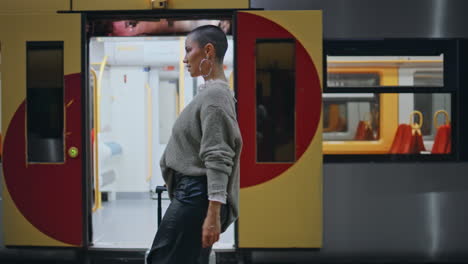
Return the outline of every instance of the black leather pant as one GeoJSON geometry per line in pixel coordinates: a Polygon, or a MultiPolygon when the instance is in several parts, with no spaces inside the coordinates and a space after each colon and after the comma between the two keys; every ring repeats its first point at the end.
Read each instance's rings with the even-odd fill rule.
{"type": "MultiPolygon", "coordinates": [[[[176,185],[174,192],[174,198],[167,210],[158,229],[147,259],[147,264],[208,264],[211,248],[202,248],[202,226],[207,213],[208,206],[207,187],[207,183],[206,176],[185,176],[179,173],[175,173],[176,185]]],[[[226,221],[227,208],[223,205],[221,209],[221,221],[226,221]]]]}

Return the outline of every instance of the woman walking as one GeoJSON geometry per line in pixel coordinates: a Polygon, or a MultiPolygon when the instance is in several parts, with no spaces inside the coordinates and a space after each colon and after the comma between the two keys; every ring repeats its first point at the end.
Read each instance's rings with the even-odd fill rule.
{"type": "Polygon", "coordinates": [[[227,46],[226,34],[218,27],[209,25],[197,28],[190,32],[186,38],[184,62],[192,77],[202,76],[206,82],[199,87],[199,92],[180,114],[173,127],[172,134],[160,162],[162,173],[167,186],[171,203],[164,216],[147,257],[147,263],[172,264],[208,263],[211,246],[218,240],[220,235],[238,217],[239,169],[239,158],[242,145],[242,141],[236,117],[235,100],[223,71],[223,61],[227,46]]]}

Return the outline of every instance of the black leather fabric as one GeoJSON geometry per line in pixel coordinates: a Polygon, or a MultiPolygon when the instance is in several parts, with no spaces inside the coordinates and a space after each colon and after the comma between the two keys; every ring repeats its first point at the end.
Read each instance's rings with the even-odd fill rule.
{"type": "MultiPolygon", "coordinates": [[[[202,249],[202,226],[208,209],[207,182],[206,176],[186,176],[176,172],[176,185],[174,193],[174,198],[166,212],[158,229],[150,251],[147,258],[147,264],[208,264],[211,248],[202,249]]],[[[221,209],[221,221],[225,221],[227,217],[227,208],[224,204],[221,209]]]]}

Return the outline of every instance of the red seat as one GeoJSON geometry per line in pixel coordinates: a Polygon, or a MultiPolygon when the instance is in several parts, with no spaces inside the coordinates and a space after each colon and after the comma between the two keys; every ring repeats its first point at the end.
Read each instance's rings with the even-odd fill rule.
{"type": "Polygon", "coordinates": [[[367,121],[361,121],[363,120],[359,121],[354,140],[373,140],[375,139],[374,134],[372,130],[372,128],[369,122],[367,121]]]}
{"type": "Polygon", "coordinates": [[[425,151],[425,148],[420,128],[421,128],[422,124],[422,113],[418,111],[413,111],[410,117],[411,125],[407,124],[400,124],[395,135],[392,145],[390,149],[390,154],[418,154],[422,151],[425,151]],[[413,120],[413,115],[418,114],[420,118],[420,124],[415,124],[413,120]]]}
{"type": "Polygon", "coordinates": [[[446,154],[451,152],[451,129],[450,125],[441,125],[437,130],[437,131],[432,150],[432,154],[446,154]]]}
{"type": "Polygon", "coordinates": [[[451,152],[451,127],[448,114],[447,111],[443,110],[438,110],[434,115],[434,125],[437,129],[436,135],[434,140],[434,144],[431,153],[434,154],[447,154],[451,152]],[[445,116],[445,124],[440,126],[438,126],[437,122],[437,118],[439,114],[444,114],[445,116]]]}

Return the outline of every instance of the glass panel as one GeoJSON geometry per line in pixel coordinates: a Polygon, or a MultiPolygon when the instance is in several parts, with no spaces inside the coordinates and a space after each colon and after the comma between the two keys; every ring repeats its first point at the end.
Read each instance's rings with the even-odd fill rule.
{"type": "Polygon", "coordinates": [[[428,86],[436,86],[440,87],[443,86],[443,72],[439,71],[419,70],[421,71],[415,71],[414,74],[414,86],[421,86],[419,87],[428,86]]]}
{"type": "Polygon", "coordinates": [[[27,140],[28,162],[64,162],[64,120],[63,63],[63,42],[27,42],[27,140]]]}
{"type": "Polygon", "coordinates": [[[399,94],[333,93],[325,93],[323,97],[324,105],[323,127],[324,153],[345,154],[450,154],[452,141],[451,114],[451,93],[403,93],[399,94]]]}
{"type": "Polygon", "coordinates": [[[327,83],[328,87],[365,87],[396,86],[411,87],[416,86],[421,87],[443,87],[443,63],[444,57],[442,54],[438,56],[327,56],[327,83]]]}
{"type": "Polygon", "coordinates": [[[323,113],[323,139],[327,141],[352,141],[356,140],[363,141],[379,140],[379,98],[378,94],[324,94],[323,99],[324,104],[323,113]]]}
{"type": "Polygon", "coordinates": [[[257,87],[256,94],[257,162],[293,162],[295,159],[295,54],[295,43],[293,40],[271,41],[262,41],[256,42],[256,69],[257,87]]]}

